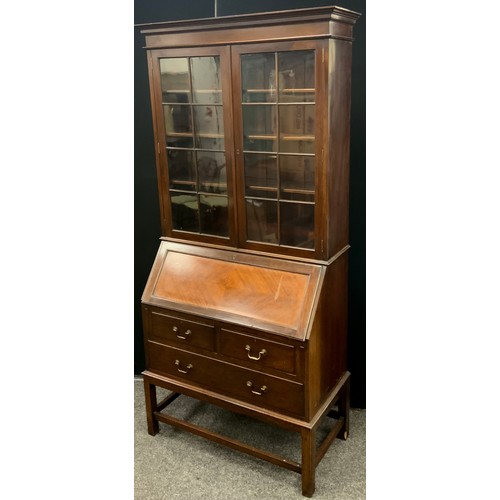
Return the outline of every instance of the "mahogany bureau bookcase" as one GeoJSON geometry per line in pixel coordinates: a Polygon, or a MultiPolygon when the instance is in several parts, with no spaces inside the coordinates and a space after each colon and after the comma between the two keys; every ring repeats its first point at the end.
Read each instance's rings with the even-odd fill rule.
{"type": "Polygon", "coordinates": [[[160,246],[142,297],[146,360],[144,379],[148,432],[155,435],[161,421],[301,473],[303,495],[312,497],[315,487],[315,468],[336,436],[346,440],[349,430],[349,373],[346,367],[350,105],[352,34],[359,14],[339,7],[316,8],[139,25],[145,39],[149,73],[162,229],[160,246]],[[168,415],[168,405],[180,395],[185,395],[286,428],[301,434],[301,464],[168,415]],[[318,447],[315,433],[322,418],[331,418],[331,431],[318,447]],[[157,401],[156,386],[172,391],[162,402],[157,401]]]}

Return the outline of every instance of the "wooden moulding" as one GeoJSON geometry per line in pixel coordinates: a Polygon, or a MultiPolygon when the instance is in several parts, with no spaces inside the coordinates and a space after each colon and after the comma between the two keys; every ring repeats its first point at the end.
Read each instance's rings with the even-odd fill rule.
{"type": "Polygon", "coordinates": [[[156,23],[140,24],[136,25],[146,37],[146,49],[193,46],[259,42],[266,41],[276,41],[301,38],[323,38],[328,37],[352,40],[352,27],[361,14],[339,7],[333,6],[249,14],[156,23]]]}

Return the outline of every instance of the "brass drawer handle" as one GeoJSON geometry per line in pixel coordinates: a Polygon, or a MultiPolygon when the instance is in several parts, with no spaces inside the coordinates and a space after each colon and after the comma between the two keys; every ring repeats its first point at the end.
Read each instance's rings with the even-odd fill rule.
{"type": "Polygon", "coordinates": [[[251,346],[246,344],[245,349],[247,351],[247,355],[249,359],[256,360],[260,360],[262,355],[263,357],[267,353],[266,349],[263,349],[259,352],[257,357],[251,356],[250,352],[251,350],[251,346]]]}
{"type": "MultiPolygon", "coordinates": [[[[251,391],[252,393],[260,396],[266,391],[267,387],[266,385],[263,385],[260,389],[261,392],[256,391],[252,389],[251,391]]],[[[253,385],[251,381],[247,381],[246,385],[251,388],[253,387],[253,385]]]]}
{"type": "Polygon", "coordinates": [[[190,329],[186,330],[183,335],[179,334],[178,332],[179,330],[177,326],[173,326],[173,331],[179,339],[183,339],[184,340],[192,333],[190,329]]]}
{"type": "Polygon", "coordinates": [[[180,362],[179,360],[175,360],[175,364],[178,368],[177,367],[178,372],[182,373],[187,374],[189,370],[193,368],[193,366],[192,364],[188,364],[186,367],[186,370],[182,370],[180,367],[180,362]]]}

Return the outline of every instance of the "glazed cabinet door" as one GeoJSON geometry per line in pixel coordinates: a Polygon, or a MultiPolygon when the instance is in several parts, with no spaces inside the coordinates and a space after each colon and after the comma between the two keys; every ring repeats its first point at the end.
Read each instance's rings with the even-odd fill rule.
{"type": "Polygon", "coordinates": [[[162,230],[164,236],[234,245],[235,241],[232,182],[232,170],[233,154],[230,76],[230,55],[228,46],[201,48],[157,50],[150,52],[151,93],[158,155],[157,162],[160,200],[162,212],[162,230]]]}
{"type": "Polygon", "coordinates": [[[267,44],[240,45],[232,48],[233,96],[235,123],[235,154],[238,192],[238,227],[240,246],[256,250],[301,256],[321,258],[323,252],[325,200],[324,162],[327,127],[327,68],[326,45],[320,40],[267,44]]]}

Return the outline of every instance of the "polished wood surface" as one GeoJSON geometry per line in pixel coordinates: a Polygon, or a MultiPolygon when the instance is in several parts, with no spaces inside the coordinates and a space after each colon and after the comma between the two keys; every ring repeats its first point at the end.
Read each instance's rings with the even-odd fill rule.
{"type": "MultiPolygon", "coordinates": [[[[145,34],[151,78],[151,98],[153,110],[163,236],[194,242],[201,242],[306,259],[328,260],[348,244],[348,217],[350,77],[352,33],[353,25],[359,14],[338,7],[322,7],[290,11],[154,24],[141,26],[141,32],[145,34]],[[257,241],[249,235],[247,215],[248,198],[245,193],[242,88],[241,55],[255,53],[278,53],[313,49],[315,56],[315,133],[302,136],[313,140],[315,169],[314,220],[305,225],[302,238],[310,243],[295,242],[295,233],[300,234],[300,225],[285,209],[303,213],[304,207],[286,200],[275,198],[277,220],[267,220],[265,236],[272,241],[257,241]],[[172,223],[172,206],[169,190],[169,173],[166,149],[159,61],[166,57],[202,57],[214,55],[220,58],[220,78],[224,124],[224,140],[225,170],[227,174],[227,214],[228,234],[210,234],[201,230],[176,228],[172,223]],[[271,239],[280,237],[281,232],[289,235],[290,243],[277,243],[271,239]]],[[[199,210],[187,205],[180,207],[194,218],[201,218],[204,212],[200,203],[199,210]]],[[[259,215],[257,226],[261,231],[266,215],[259,215]]],[[[251,136],[263,139],[266,134],[251,136]]],[[[300,106],[293,106],[300,115],[300,106]]],[[[298,138],[292,134],[287,139],[298,138]]],[[[309,221],[311,216],[302,216],[309,221]]]]}
{"type": "Polygon", "coordinates": [[[329,92],[330,98],[328,107],[330,126],[335,132],[328,143],[329,147],[330,165],[327,184],[329,193],[328,200],[328,219],[330,223],[330,233],[328,239],[328,256],[336,253],[349,243],[349,178],[350,136],[351,84],[351,70],[352,48],[350,42],[338,40],[330,40],[329,57],[330,87],[329,92]]]}
{"type": "Polygon", "coordinates": [[[160,23],[153,23],[137,25],[146,36],[146,47],[150,48],[199,46],[206,44],[231,44],[245,42],[279,41],[297,38],[316,38],[324,36],[352,40],[352,27],[360,14],[340,7],[332,7],[320,7],[231,16],[160,23]]]}
{"type": "Polygon", "coordinates": [[[314,495],[316,467],[336,436],[346,440],[349,432],[349,374],[347,370],[347,310],[351,53],[353,26],[359,14],[336,6],[319,8],[142,25],[148,57],[163,235],[142,299],[147,369],[144,374],[148,433],[158,433],[160,421],[301,473],[303,496],[314,495]],[[190,177],[175,176],[176,188],[171,187],[168,150],[197,151],[194,117],[186,132],[172,125],[174,118],[164,116],[166,106],[177,106],[195,115],[191,58],[218,57],[220,83],[202,88],[205,95],[219,91],[217,106],[223,110],[224,128],[211,140],[224,142],[227,194],[228,233],[202,231],[201,197],[221,195],[201,189],[199,165],[190,177]],[[168,415],[165,411],[179,393],[301,433],[301,464],[252,447],[168,415]],[[174,102],[164,102],[160,61],[165,58],[185,58],[187,67],[175,77],[191,82],[183,87],[169,87],[170,94],[184,95],[174,102]],[[257,57],[275,61],[245,88],[242,59],[257,57]],[[200,222],[198,232],[188,224],[173,223],[173,201],[181,192],[183,209],[200,222]],[[326,439],[317,447],[316,431],[323,418],[336,418],[326,439]],[[296,79],[297,87],[283,84],[314,64],[314,82],[296,79]],[[302,66],[282,67],[280,61],[298,57],[292,52],[303,53],[302,66]],[[246,126],[245,117],[267,117],[264,127],[246,126]],[[159,404],[156,397],[156,385],[174,392],[159,404]],[[257,200],[263,209],[248,216],[247,206],[257,200]],[[264,157],[276,155],[276,167],[269,167],[264,157]],[[254,162],[246,163],[245,155],[264,155],[254,162]],[[295,163],[285,157],[292,156],[305,160],[295,163]],[[280,183],[289,174],[292,184],[280,183]],[[257,113],[259,105],[265,112],[257,113]]]}
{"type": "Polygon", "coordinates": [[[193,305],[206,309],[214,309],[255,318],[293,328],[297,328],[309,282],[309,276],[240,264],[221,261],[173,252],[169,252],[166,258],[154,291],[154,296],[176,302],[193,305]]]}
{"type": "Polygon", "coordinates": [[[296,346],[268,340],[259,337],[222,328],[219,337],[220,338],[219,349],[220,353],[236,360],[245,362],[245,366],[259,369],[263,367],[270,368],[283,372],[296,373],[297,369],[296,354],[296,346]]]}
{"type": "Polygon", "coordinates": [[[178,378],[200,386],[209,388],[224,393],[253,404],[283,412],[289,415],[300,417],[304,415],[304,396],[303,385],[300,383],[249,369],[183,350],[150,341],[148,347],[150,369],[171,377],[178,378]]]}
{"type": "Polygon", "coordinates": [[[151,337],[161,342],[162,341],[179,345],[180,347],[189,346],[215,352],[215,328],[213,323],[197,319],[194,321],[179,317],[179,314],[169,314],[162,310],[156,310],[151,313],[150,327],[151,337]]]}
{"type": "Polygon", "coordinates": [[[142,298],[143,303],[171,308],[176,310],[233,322],[242,326],[252,327],[298,339],[306,339],[310,332],[314,311],[317,306],[325,269],[317,265],[272,259],[263,257],[163,241],[161,245],[142,298]]]}

